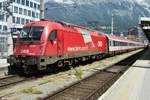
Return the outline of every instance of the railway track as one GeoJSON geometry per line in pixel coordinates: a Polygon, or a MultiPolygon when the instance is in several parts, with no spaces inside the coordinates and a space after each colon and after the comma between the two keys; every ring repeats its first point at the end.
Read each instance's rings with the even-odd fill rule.
{"type": "Polygon", "coordinates": [[[54,93],[48,95],[47,97],[41,98],[39,99],[46,100],[95,100],[99,97],[115,82],[130,66],[142,55],[144,51],[142,52],[135,54],[137,55],[132,56],[127,59],[124,60],[103,70],[99,71],[92,75],[82,80],[77,81],[79,82],[74,83],[71,85],[67,87],[57,91],[54,93]]]}
{"type": "Polygon", "coordinates": [[[0,78],[0,89],[5,89],[9,87],[14,86],[20,83],[34,79],[33,77],[27,78],[28,77],[23,77],[15,75],[11,75],[9,76],[5,76],[7,77],[0,78]]]}
{"type": "Polygon", "coordinates": [[[0,79],[0,89],[3,89],[7,87],[15,85],[24,81],[26,81],[26,78],[21,77],[13,75],[12,76],[8,76],[1,78],[0,79]]]}

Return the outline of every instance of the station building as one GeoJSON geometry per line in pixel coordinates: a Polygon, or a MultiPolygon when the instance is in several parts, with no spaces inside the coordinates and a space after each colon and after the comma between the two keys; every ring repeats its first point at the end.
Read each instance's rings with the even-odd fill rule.
{"type": "MultiPolygon", "coordinates": [[[[23,26],[25,24],[32,21],[36,21],[39,20],[40,8],[40,4],[39,0],[13,0],[13,3],[11,4],[12,16],[12,22],[13,22],[11,26],[12,28],[21,29],[23,26]]],[[[4,4],[5,6],[4,2],[9,0],[0,0],[0,29],[1,33],[3,30],[3,32],[8,31],[8,26],[7,19],[8,15],[5,13],[4,4]]]]}
{"type": "Polygon", "coordinates": [[[8,56],[13,54],[14,43],[17,38],[18,34],[18,30],[19,31],[22,29],[23,25],[32,21],[38,21],[40,16],[40,4],[39,0],[8,0],[0,0],[0,58],[4,58],[8,56]],[[10,14],[11,16],[11,22],[7,21],[9,16],[10,14]],[[7,7],[5,6],[10,7],[9,10],[5,8],[7,7]],[[7,12],[10,11],[11,13],[11,14],[7,12]],[[9,5],[7,5],[7,4],[9,1],[9,5]],[[11,4],[10,2],[11,1],[11,4]]]}

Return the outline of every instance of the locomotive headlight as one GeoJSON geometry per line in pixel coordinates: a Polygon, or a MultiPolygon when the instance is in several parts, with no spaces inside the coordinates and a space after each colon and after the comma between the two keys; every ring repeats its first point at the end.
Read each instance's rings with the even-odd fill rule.
{"type": "Polygon", "coordinates": [[[102,47],[103,45],[102,41],[98,41],[97,45],[99,46],[97,47],[102,47]]]}
{"type": "Polygon", "coordinates": [[[56,44],[58,42],[55,40],[54,39],[53,44],[56,44]]]}

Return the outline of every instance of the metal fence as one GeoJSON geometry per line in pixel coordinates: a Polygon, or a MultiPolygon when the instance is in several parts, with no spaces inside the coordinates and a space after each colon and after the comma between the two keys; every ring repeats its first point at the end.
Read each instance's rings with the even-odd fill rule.
{"type": "Polygon", "coordinates": [[[13,43],[11,33],[7,33],[1,32],[0,35],[0,58],[6,58],[10,55],[13,54],[13,43]]]}

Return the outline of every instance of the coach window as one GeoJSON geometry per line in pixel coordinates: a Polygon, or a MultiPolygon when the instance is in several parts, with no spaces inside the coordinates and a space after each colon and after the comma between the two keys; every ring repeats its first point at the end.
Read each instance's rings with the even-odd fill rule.
{"type": "Polygon", "coordinates": [[[115,42],[116,41],[112,40],[112,46],[115,46],[115,42]]]}
{"type": "Polygon", "coordinates": [[[52,41],[56,39],[57,37],[57,30],[52,30],[54,31],[51,31],[49,38],[50,41],[52,41]]]}
{"type": "Polygon", "coordinates": [[[109,40],[109,45],[112,46],[112,42],[113,41],[109,40]]]}
{"type": "Polygon", "coordinates": [[[117,41],[113,41],[114,46],[117,46],[117,41]]]}

